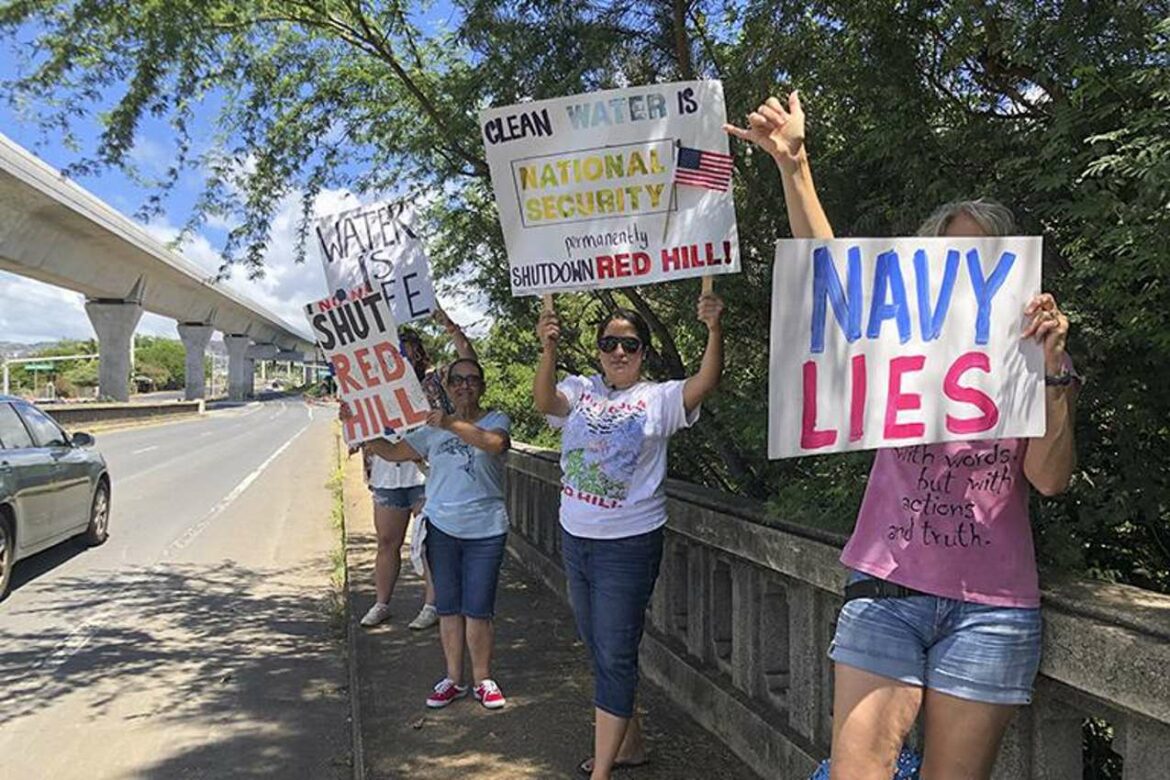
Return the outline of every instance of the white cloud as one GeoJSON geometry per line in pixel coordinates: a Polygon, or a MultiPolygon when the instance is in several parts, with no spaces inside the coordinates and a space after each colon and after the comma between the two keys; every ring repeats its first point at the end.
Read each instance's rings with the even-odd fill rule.
{"type": "MultiPolygon", "coordinates": [[[[271,238],[264,258],[265,274],[251,281],[243,268],[236,268],[224,285],[307,333],[302,306],[327,294],[324,272],[316,248],[316,237],[310,232],[308,254],[305,262],[298,264],[293,261],[300,204],[298,197],[290,196],[283,201],[273,220],[271,238]]],[[[62,338],[91,338],[94,334],[83,308],[84,300],[80,294],[0,272],[0,341],[34,342],[62,338]]],[[[472,335],[484,335],[488,326],[479,296],[472,294],[442,301],[453,319],[467,328],[472,335]]],[[[183,246],[179,253],[211,275],[219,271],[220,257],[216,247],[204,236],[196,235],[183,246]]],[[[319,194],[315,203],[315,214],[326,215],[354,207],[358,202],[352,194],[341,190],[328,190],[319,194]]],[[[174,320],[145,312],[136,332],[173,338],[178,337],[174,320]]],[[[165,244],[178,235],[178,227],[165,220],[157,220],[144,227],[152,236],[165,244]]]]}

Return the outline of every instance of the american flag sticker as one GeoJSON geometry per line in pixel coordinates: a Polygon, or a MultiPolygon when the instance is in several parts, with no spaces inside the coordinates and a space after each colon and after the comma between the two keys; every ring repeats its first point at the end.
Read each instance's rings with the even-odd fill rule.
{"type": "Polygon", "coordinates": [[[674,178],[675,184],[700,187],[725,192],[729,189],[733,165],[732,155],[716,152],[711,152],[680,146],[678,152],[674,178]]]}

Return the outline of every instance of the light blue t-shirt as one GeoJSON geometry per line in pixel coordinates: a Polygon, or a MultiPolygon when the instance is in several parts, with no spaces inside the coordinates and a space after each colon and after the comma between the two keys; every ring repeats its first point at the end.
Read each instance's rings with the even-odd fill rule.
{"type": "MultiPolygon", "coordinates": [[[[427,425],[406,433],[404,439],[429,463],[429,473],[426,481],[424,515],[441,531],[456,538],[477,539],[500,535],[507,531],[509,525],[504,498],[503,484],[505,469],[505,454],[495,455],[470,445],[451,432],[427,425]]],[[[480,429],[510,432],[510,420],[505,413],[490,411],[475,423],[480,429]]]]}

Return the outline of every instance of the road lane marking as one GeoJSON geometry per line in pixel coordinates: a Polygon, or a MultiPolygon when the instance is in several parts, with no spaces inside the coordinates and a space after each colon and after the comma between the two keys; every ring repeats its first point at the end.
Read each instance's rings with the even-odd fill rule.
{"type": "MultiPolygon", "coordinates": [[[[258,479],[260,475],[309,428],[310,424],[306,423],[263,462],[243,479],[223,498],[219,501],[198,521],[190,526],[159,553],[155,562],[145,570],[145,575],[153,575],[162,570],[175,554],[189,546],[208,526],[258,479]]],[[[59,641],[51,652],[34,663],[27,670],[27,674],[39,673],[46,676],[52,676],[72,657],[86,646],[100,626],[114,616],[118,612],[117,600],[130,586],[124,585],[105,597],[110,604],[93,613],[59,641]]],[[[9,717],[0,717],[0,724],[26,713],[22,712],[9,717]]]]}
{"type": "Polygon", "coordinates": [[[132,451],[131,455],[136,455],[141,454],[155,450],[159,449],[159,445],[155,445],[132,451]]]}

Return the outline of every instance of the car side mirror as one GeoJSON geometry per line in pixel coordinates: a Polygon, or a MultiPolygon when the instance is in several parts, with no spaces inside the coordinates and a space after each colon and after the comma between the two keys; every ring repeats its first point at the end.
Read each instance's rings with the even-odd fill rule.
{"type": "Polygon", "coordinates": [[[92,447],[95,443],[95,438],[91,434],[83,432],[73,433],[71,437],[71,442],[74,447],[92,447]]]}

